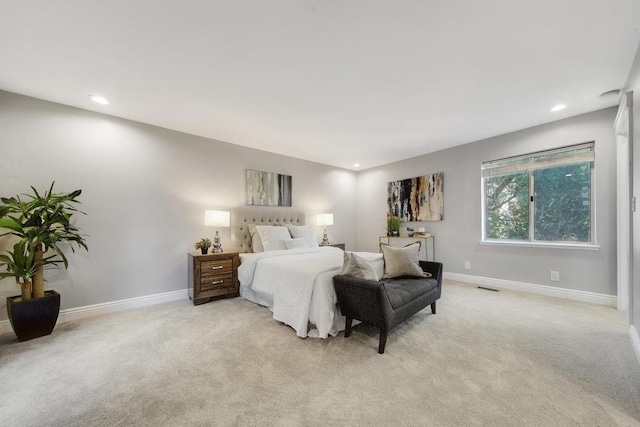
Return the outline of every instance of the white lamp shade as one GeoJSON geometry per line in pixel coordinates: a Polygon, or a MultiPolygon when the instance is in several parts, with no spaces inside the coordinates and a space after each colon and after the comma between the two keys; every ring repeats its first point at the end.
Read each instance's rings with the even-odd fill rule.
{"type": "Polygon", "coordinates": [[[205,226],[230,227],[230,211],[205,210],[205,226]]]}
{"type": "Polygon", "coordinates": [[[332,225],[334,224],[333,219],[333,214],[329,213],[327,214],[318,214],[317,217],[317,224],[321,226],[325,226],[332,225]]]}

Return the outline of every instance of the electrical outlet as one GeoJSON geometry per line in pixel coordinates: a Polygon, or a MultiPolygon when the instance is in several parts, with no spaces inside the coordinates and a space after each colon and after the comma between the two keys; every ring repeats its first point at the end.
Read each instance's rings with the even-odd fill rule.
{"type": "Polygon", "coordinates": [[[464,267],[467,271],[468,270],[472,267],[471,266],[469,261],[465,261],[464,263],[464,267]]]}
{"type": "Polygon", "coordinates": [[[557,271],[550,271],[550,280],[553,281],[560,281],[560,273],[557,271]]]}

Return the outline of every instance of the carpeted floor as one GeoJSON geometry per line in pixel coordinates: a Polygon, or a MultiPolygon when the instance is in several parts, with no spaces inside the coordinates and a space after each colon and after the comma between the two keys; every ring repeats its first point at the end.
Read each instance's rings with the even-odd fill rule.
{"type": "Polygon", "coordinates": [[[273,320],[268,310],[239,298],[214,302],[196,307],[186,300],[59,325],[50,336],[19,344],[11,333],[0,336],[0,426],[228,426],[323,426],[334,425],[359,426],[640,426],[640,366],[630,344],[625,318],[613,308],[504,291],[495,293],[446,281],[436,316],[426,309],[391,331],[384,356],[377,353],[378,331],[361,324],[347,340],[341,335],[324,340],[297,338],[293,330],[273,320]]]}

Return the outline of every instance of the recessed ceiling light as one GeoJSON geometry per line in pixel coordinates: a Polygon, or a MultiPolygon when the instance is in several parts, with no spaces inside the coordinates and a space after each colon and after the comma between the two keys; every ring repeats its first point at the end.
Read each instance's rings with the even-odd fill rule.
{"type": "Polygon", "coordinates": [[[555,105],[550,111],[555,112],[560,111],[566,108],[566,105],[562,104],[557,104],[559,105],[555,105]]]}
{"type": "Polygon", "coordinates": [[[355,163],[354,162],[353,167],[357,167],[356,168],[360,166],[360,164],[359,163],[355,163]]]}
{"type": "Polygon", "coordinates": [[[89,95],[90,99],[97,103],[105,105],[109,104],[109,101],[105,98],[99,95],[89,95]]]}

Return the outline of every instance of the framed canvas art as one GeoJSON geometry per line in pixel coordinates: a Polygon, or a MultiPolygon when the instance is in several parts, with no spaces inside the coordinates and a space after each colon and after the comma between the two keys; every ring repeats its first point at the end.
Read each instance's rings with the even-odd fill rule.
{"type": "Polygon", "coordinates": [[[292,177],[288,175],[246,169],[246,205],[276,206],[292,206],[292,177]]]}
{"type": "Polygon", "coordinates": [[[390,182],[388,184],[388,196],[389,214],[400,217],[401,222],[418,221],[439,221],[443,219],[443,173],[436,173],[430,175],[390,182]]]}

